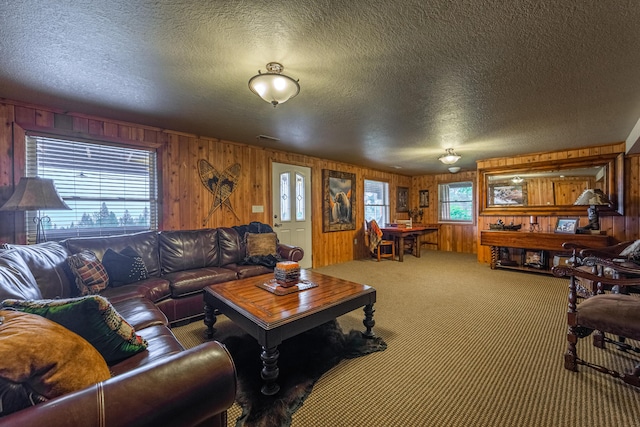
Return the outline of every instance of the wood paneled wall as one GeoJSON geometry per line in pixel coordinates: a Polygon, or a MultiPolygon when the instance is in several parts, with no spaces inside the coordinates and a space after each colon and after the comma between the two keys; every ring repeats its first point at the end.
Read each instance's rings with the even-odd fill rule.
{"type": "MultiPolygon", "coordinates": [[[[0,206],[11,196],[15,184],[23,174],[24,162],[24,138],[17,138],[15,147],[12,142],[12,126],[14,122],[26,129],[60,136],[155,148],[158,152],[160,180],[160,228],[164,230],[228,226],[258,221],[271,224],[271,161],[311,167],[312,172],[312,193],[313,249],[312,260],[314,268],[366,257],[369,253],[364,244],[363,191],[365,178],[385,181],[390,184],[391,206],[395,206],[396,186],[411,187],[410,177],[317,158],[151,127],[116,121],[2,99],[0,106],[1,124],[0,135],[0,206]],[[322,233],[322,169],[328,169],[355,174],[357,179],[356,192],[357,205],[355,209],[356,230],[322,233]],[[214,197],[199,182],[197,164],[200,159],[205,159],[220,172],[236,162],[242,167],[238,190],[233,192],[230,201],[239,219],[225,206],[219,209],[205,222],[214,197]],[[264,213],[252,213],[251,205],[264,205],[264,213]]],[[[0,241],[24,243],[23,227],[18,218],[23,216],[0,212],[0,241]]]]}
{"type": "MultiPolygon", "coordinates": [[[[424,209],[423,223],[437,224],[437,187],[439,183],[472,180],[477,187],[477,172],[471,171],[411,177],[333,161],[151,127],[5,100],[0,100],[0,205],[8,199],[24,171],[24,137],[16,137],[17,144],[13,144],[14,122],[25,128],[55,135],[154,148],[158,149],[160,180],[160,228],[164,230],[227,226],[259,221],[271,224],[271,165],[273,161],[310,167],[312,171],[313,266],[318,267],[368,257],[368,250],[364,245],[363,192],[365,179],[385,181],[390,184],[391,206],[395,206],[396,190],[398,186],[410,188],[410,208],[419,207],[419,190],[430,190],[429,207],[424,209]],[[322,169],[353,173],[357,176],[355,217],[356,229],[352,231],[322,233],[322,169]],[[205,222],[213,197],[201,184],[198,177],[197,162],[203,158],[220,171],[236,162],[243,166],[238,190],[229,198],[238,218],[225,207],[219,209],[205,222]],[[251,205],[264,205],[264,213],[251,213],[251,205]]],[[[640,190],[640,156],[630,156],[625,161],[625,217],[601,217],[601,226],[619,241],[639,238],[640,190]]],[[[478,254],[479,262],[489,262],[489,249],[479,246],[479,231],[501,218],[482,216],[472,225],[442,224],[438,237],[439,250],[478,254]]],[[[607,146],[488,160],[479,163],[479,167],[496,167],[565,158],[590,156],[625,149],[622,143],[607,146]]],[[[0,241],[24,243],[23,216],[2,212],[0,216],[0,241]]],[[[543,229],[550,229],[555,225],[556,217],[538,217],[543,229]]],[[[529,224],[527,217],[500,217],[506,222],[529,224]]],[[[408,214],[391,212],[391,218],[406,219],[408,214]]]]}
{"type": "MultiPolygon", "coordinates": [[[[419,190],[429,190],[429,207],[424,209],[423,223],[432,224],[438,224],[438,185],[442,183],[449,183],[465,181],[471,181],[475,184],[477,175],[475,171],[467,171],[454,174],[448,173],[432,175],[425,175],[412,178],[410,194],[410,207],[419,207],[419,190]]],[[[476,234],[477,225],[474,220],[474,224],[464,224],[444,223],[440,225],[440,229],[437,237],[439,250],[466,253],[475,253],[477,249],[476,240],[477,232],[476,234]]],[[[424,240],[435,239],[435,235],[427,235],[424,240]]]]}
{"type": "MultiPolygon", "coordinates": [[[[625,216],[600,216],[600,223],[601,229],[618,241],[639,239],[638,217],[640,213],[640,189],[638,179],[640,171],[640,156],[628,156],[625,160],[624,171],[625,183],[624,210],[625,216]]],[[[541,165],[548,161],[564,159],[574,159],[599,155],[624,152],[625,144],[623,142],[573,150],[565,150],[552,152],[536,153],[520,156],[484,160],[477,163],[478,169],[487,169],[526,164],[541,165]]],[[[501,219],[506,223],[522,224],[522,228],[525,232],[529,227],[529,216],[479,216],[476,239],[478,246],[478,261],[488,263],[490,260],[490,248],[479,245],[479,231],[489,229],[489,224],[501,219]]],[[[542,232],[553,232],[559,216],[542,216],[538,215],[537,218],[542,232]]],[[[588,222],[586,207],[585,214],[580,217],[580,225],[584,227],[588,222]]]]}

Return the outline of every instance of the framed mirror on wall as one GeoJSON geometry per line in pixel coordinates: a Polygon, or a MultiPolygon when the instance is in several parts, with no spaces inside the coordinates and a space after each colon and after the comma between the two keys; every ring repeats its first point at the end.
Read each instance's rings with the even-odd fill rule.
{"type": "Polygon", "coordinates": [[[506,167],[486,168],[478,170],[480,215],[567,215],[576,216],[585,215],[586,211],[584,206],[574,205],[582,193],[588,189],[601,190],[611,202],[608,206],[599,206],[598,211],[605,215],[623,215],[624,177],[624,156],[621,152],[594,157],[557,160],[532,164],[515,165],[506,167]]]}

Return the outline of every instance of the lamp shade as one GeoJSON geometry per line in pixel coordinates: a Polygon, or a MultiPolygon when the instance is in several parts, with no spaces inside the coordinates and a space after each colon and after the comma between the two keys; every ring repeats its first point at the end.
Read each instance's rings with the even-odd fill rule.
{"type": "Polygon", "coordinates": [[[266,65],[267,72],[263,74],[259,71],[259,74],[251,78],[248,83],[250,90],[267,102],[271,103],[274,107],[296,96],[300,92],[300,87],[297,81],[292,78],[281,73],[284,69],[283,65],[273,62],[266,65]]]}
{"type": "Polygon", "coordinates": [[[37,177],[22,177],[19,182],[13,194],[5,204],[0,209],[0,211],[21,211],[44,210],[70,210],[71,208],[62,200],[55,187],[52,179],[41,178],[37,177]]]}
{"type": "Polygon", "coordinates": [[[443,155],[438,158],[442,163],[449,165],[456,163],[461,157],[461,156],[456,154],[453,148],[450,148],[446,149],[446,154],[443,155]]]}
{"type": "Polygon", "coordinates": [[[601,190],[597,189],[586,189],[581,194],[574,203],[574,205],[584,205],[595,206],[610,205],[611,203],[607,196],[601,190]]]}

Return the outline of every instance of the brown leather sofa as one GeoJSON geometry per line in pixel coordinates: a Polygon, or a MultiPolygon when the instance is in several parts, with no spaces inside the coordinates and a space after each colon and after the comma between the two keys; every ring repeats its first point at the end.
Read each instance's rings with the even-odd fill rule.
{"type": "MultiPolygon", "coordinates": [[[[171,332],[170,325],[194,319],[203,314],[202,288],[208,285],[266,273],[273,270],[262,265],[244,264],[246,250],[244,239],[236,228],[149,232],[98,238],[73,238],[59,243],[49,242],[33,245],[7,245],[0,252],[0,301],[7,299],[55,299],[77,296],[77,290],[65,260],[72,254],[88,248],[101,259],[107,249],[118,251],[130,246],[143,258],[148,274],[148,279],[117,287],[108,287],[101,293],[149,344],[146,350],[109,366],[112,377],[106,381],[19,411],[1,418],[0,425],[121,426],[171,425],[182,426],[203,425],[226,426],[226,411],[235,400],[236,384],[235,369],[231,357],[220,343],[210,342],[186,351],[171,332]]],[[[279,244],[277,249],[282,258],[297,261],[303,258],[302,249],[279,244]]],[[[0,380],[0,394],[5,390],[0,380]]]]}

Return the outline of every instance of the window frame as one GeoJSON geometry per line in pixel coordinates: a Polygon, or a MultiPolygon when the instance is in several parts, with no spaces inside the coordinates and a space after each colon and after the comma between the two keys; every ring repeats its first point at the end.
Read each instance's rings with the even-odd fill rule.
{"type": "Polygon", "coordinates": [[[376,207],[382,207],[383,219],[380,223],[379,221],[379,226],[384,227],[386,223],[390,223],[390,215],[391,211],[390,198],[389,191],[390,193],[390,186],[389,182],[385,181],[376,180],[370,179],[364,179],[363,184],[363,190],[364,220],[369,221],[373,219],[379,220],[377,218],[367,217],[367,207],[371,206],[376,207]],[[381,204],[367,204],[367,194],[366,190],[367,186],[367,182],[378,183],[383,185],[383,191],[386,193],[382,196],[387,199],[381,204]]]}
{"type": "MultiPolygon", "coordinates": [[[[75,224],[80,221],[78,215],[71,223],[77,226],[72,229],[56,229],[50,228],[46,230],[47,240],[56,241],[72,237],[96,237],[132,233],[159,229],[161,207],[160,206],[160,176],[159,172],[160,154],[157,146],[146,146],[137,144],[115,143],[111,141],[72,137],[68,136],[35,131],[25,131],[25,176],[29,177],[38,176],[44,178],[53,178],[57,189],[64,201],[71,206],[81,203],[96,203],[100,204],[114,202],[121,204],[127,212],[127,205],[144,203],[148,205],[142,210],[148,217],[148,222],[144,225],[137,223],[124,224],[120,223],[116,226],[80,227],[75,224]],[[37,146],[47,140],[52,140],[59,144],[69,143],[69,150],[79,145],[83,147],[93,147],[102,152],[121,149],[131,153],[141,154],[148,162],[146,167],[149,174],[144,179],[147,194],[141,198],[139,194],[132,197],[102,197],[88,196],[86,191],[79,196],[78,193],[70,194],[65,192],[65,185],[56,184],[56,177],[52,176],[52,172],[47,173],[38,162],[38,152],[43,149],[37,146]],[[148,153],[149,157],[144,157],[144,153],[148,153]]],[[[27,243],[36,243],[36,228],[33,218],[38,215],[56,217],[55,212],[72,212],[70,211],[42,211],[25,211],[25,232],[27,239],[27,243]]],[[[92,167],[94,172],[102,173],[109,169],[106,162],[104,168],[99,167],[100,162],[96,162],[92,167]]],[[[81,161],[70,166],[66,171],[82,167],[81,161]]],[[[132,167],[130,173],[134,173],[136,168],[132,167]]],[[[56,153],[64,153],[60,148],[56,153]]],[[[112,207],[111,213],[117,209],[112,207]]],[[[111,164],[112,174],[114,168],[111,164]]]]}
{"type": "Polygon", "coordinates": [[[459,224],[474,225],[476,220],[475,209],[475,204],[476,198],[474,188],[474,183],[472,180],[464,181],[442,182],[438,184],[438,222],[442,223],[459,224]],[[454,202],[470,203],[470,209],[471,215],[469,220],[465,219],[451,219],[450,202],[443,200],[442,191],[445,186],[448,192],[449,186],[462,186],[467,183],[470,188],[470,193],[471,199],[467,201],[456,201],[454,202]],[[444,211],[443,203],[449,203],[447,211],[447,218],[443,218],[443,209],[444,211]]]}

